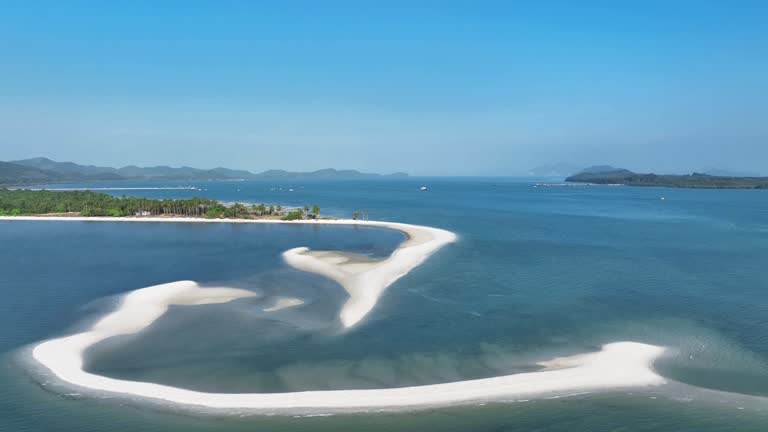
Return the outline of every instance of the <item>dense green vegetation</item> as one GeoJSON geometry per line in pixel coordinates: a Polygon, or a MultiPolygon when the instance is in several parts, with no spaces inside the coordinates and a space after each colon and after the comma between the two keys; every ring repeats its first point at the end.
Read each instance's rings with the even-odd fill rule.
{"type": "Polygon", "coordinates": [[[284,220],[295,220],[302,219],[304,214],[302,210],[301,209],[297,209],[297,210],[290,212],[281,218],[284,220]]]}
{"type": "MultiPolygon", "coordinates": [[[[304,219],[305,213],[300,209],[284,214],[281,206],[267,206],[263,204],[247,206],[237,203],[227,206],[217,201],[205,198],[196,198],[180,200],[166,199],[162,200],[131,197],[116,197],[108,194],[84,191],[9,190],[0,188],[0,216],[7,216],[64,213],[78,213],[82,216],[112,216],[116,217],[133,216],[174,216],[220,218],[229,218],[282,217],[287,220],[304,219]]],[[[315,206],[317,210],[314,214],[319,214],[319,207],[315,206]]]]}
{"type": "Polygon", "coordinates": [[[284,220],[293,220],[302,219],[306,216],[307,218],[318,219],[320,211],[320,209],[317,205],[313,205],[312,213],[309,212],[309,206],[304,206],[303,209],[299,208],[286,214],[286,215],[281,218],[284,220]]]}
{"type": "Polygon", "coordinates": [[[565,181],[572,182],[603,184],[621,184],[629,186],[641,186],[687,188],[732,189],[768,189],[768,177],[734,177],[714,176],[698,173],[687,175],[672,175],[640,174],[627,170],[617,170],[617,171],[593,173],[584,172],[568,177],[565,181]]]}

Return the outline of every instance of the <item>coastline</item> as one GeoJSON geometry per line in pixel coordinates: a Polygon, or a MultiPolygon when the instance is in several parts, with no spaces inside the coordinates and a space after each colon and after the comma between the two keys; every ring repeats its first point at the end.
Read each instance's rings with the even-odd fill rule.
{"type": "MultiPolygon", "coordinates": [[[[265,413],[292,414],[322,411],[343,412],[367,411],[376,409],[405,410],[546,395],[564,396],[572,393],[662,385],[666,381],[653,370],[652,363],[666,350],[662,347],[633,342],[617,342],[605,345],[601,351],[560,358],[538,363],[544,368],[539,371],[487,378],[410,387],[360,390],[307,391],[283,393],[207,393],[153,383],[115,379],[90,373],[83,369],[85,351],[92,345],[112,336],[136,333],[150,325],[173,304],[193,305],[225,302],[253,295],[250,291],[224,287],[203,288],[191,281],[181,281],[135,290],[126,294],[117,308],[84,332],[42,342],[32,348],[33,358],[63,381],[81,388],[213,409],[250,409],[265,413]]],[[[441,229],[391,222],[339,220],[305,220],[297,221],[234,219],[80,217],[51,217],[18,216],[0,218],[4,220],[50,221],[125,222],[266,223],[344,225],[372,226],[398,230],[408,237],[387,259],[376,261],[350,260],[348,256],[335,251],[311,251],[306,248],[289,249],[283,255],[287,263],[301,270],[318,273],[339,282],[351,296],[338,315],[343,326],[348,328],[359,322],[372,310],[383,291],[395,281],[420,264],[441,247],[457,239],[455,234],[441,229]]]]}
{"type": "Polygon", "coordinates": [[[45,188],[34,185],[30,187],[16,186],[7,187],[8,190],[18,190],[41,191],[118,191],[137,191],[160,190],[182,190],[197,191],[201,189],[193,186],[165,187],[107,187],[85,188],[81,187],[59,188],[45,188]]]}
{"type": "Polygon", "coordinates": [[[394,222],[340,219],[311,219],[290,221],[277,219],[214,219],[183,217],[118,217],[96,216],[89,217],[77,216],[0,216],[0,220],[31,221],[123,222],[144,223],[232,223],[328,225],[347,226],[368,226],[395,230],[404,234],[406,238],[387,259],[365,263],[349,263],[348,259],[333,251],[311,251],[307,248],[301,247],[291,249],[283,253],[283,259],[291,266],[299,270],[319,274],[337,282],[348,292],[349,298],[342,308],[339,317],[344,327],[349,328],[361,321],[372,309],[386,288],[419,265],[437,250],[450,243],[457,241],[458,237],[455,233],[437,228],[394,222]]]}
{"type": "MultiPolygon", "coordinates": [[[[299,224],[304,223],[327,224],[360,225],[370,225],[381,226],[390,222],[354,220],[348,219],[316,219],[294,220],[286,220],[266,218],[255,219],[233,218],[211,218],[171,216],[144,216],[140,217],[130,216],[117,217],[113,216],[57,216],[35,215],[21,215],[19,216],[0,216],[0,221],[8,220],[27,221],[67,221],[90,222],[144,222],[148,223],[155,222],[201,223],[288,223],[299,224]]],[[[392,222],[391,224],[406,225],[392,222]]]]}

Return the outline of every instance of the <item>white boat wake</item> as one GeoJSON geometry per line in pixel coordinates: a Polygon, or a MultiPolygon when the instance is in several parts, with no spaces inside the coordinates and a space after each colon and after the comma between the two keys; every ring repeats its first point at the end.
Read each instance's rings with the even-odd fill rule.
{"type": "MultiPolygon", "coordinates": [[[[664,352],[664,348],[635,342],[618,342],[605,345],[600,351],[555,359],[539,363],[543,369],[539,371],[480,379],[410,387],[357,390],[309,391],[282,393],[207,393],[153,383],[116,379],[87,372],[83,369],[84,353],[91,346],[110,337],[137,333],[150,325],[165,313],[170,305],[194,305],[226,302],[255,295],[250,291],[225,287],[204,288],[191,281],[182,281],[140,289],[127,293],[115,311],[108,314],[87,330],[76,334],[43,342],[33,348],[33,358],[65,382],[88,389],[212,408],[232,408],[293,414],[320,410],[343,411],[362,411],[374,409],[410,409],[485,401],[496,401],[543,395],[561,395],[599,390],[660,385],[666,381],[652,369],[652,362],[664,352]]],[[[339,317],[343,327],[348,328],[358,323],[370,312],[385,289],[443,246],[456,240],[454,233],[429,227],[383,222],[328,221],[329,224],[354,224],[389,228],[404,232],[409,237],[385,260],[369,260],[337,252],[319,252],[300,247],[284,252],[286,262],[301,270],[318,273],[335,280],[347,290],[349,298],[340,311],[339,317]]],[[[280,303],[278,308],[297,306],[301,301],[294,300],[280,303]]]]}

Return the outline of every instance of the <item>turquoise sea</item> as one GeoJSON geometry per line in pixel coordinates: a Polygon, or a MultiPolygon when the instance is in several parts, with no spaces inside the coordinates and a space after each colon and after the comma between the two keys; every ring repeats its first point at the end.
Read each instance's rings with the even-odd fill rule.
{"type": "Polygon", "coordinates": [[[140,190],[113,193],[170,198],[202,195],[221,200],[298,206],[318,204],[323,215],[349,217],[355,210],[365,210],[370,219],[422,224],[452,230],[459,238],[391,286],[365,321],[348,332],[339,331],[336,315],[346,293],[332,281],[290,268],[280,260],[282,251],[298,246],[355,253],[377,258],[387,256],[404,239],[401,233],[377,228],[214,224],[131,224],[104,222],[0,222],[0,431],[553,431],[768,431],[768,191],[598,187],[535,187],[532,180],[508,178],[411,178],[335,181],[164,182],[110,185],[118,187],[197,186],[200,190],[140,190]],[[248,412],[215,412],[69,388],[46,375],[29,360],[29,348],[39,341],[77,331],[114,307],[121,293],[179,279],[251,289],[260,295],[226,304],[175,307],[142,333],[101,342],[88,352],[86,369],[109,376],[219,392],[279,392],[325,389],[397,387],[478,378],[535,370],[535,361],[597,350],[607,342],[634,341],[669,346],[668,353],[653,366],[670,383],[660,387],[580,394],[553,399],[518,400],[407,412],[363,413],[308,417],[254,415],[248,412]],[[306,304],[271,314],[261,311],[275,296],[301,297],[306,304]]]}

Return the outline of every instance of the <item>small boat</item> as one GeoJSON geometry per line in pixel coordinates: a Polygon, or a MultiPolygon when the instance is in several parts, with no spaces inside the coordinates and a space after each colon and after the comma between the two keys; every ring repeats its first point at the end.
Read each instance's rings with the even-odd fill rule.
{"type": "Polygon", "coordinates": [[[425,186],[423,186],[418,190],[422,191],[426,191],[429,189],[425,186]]]}

